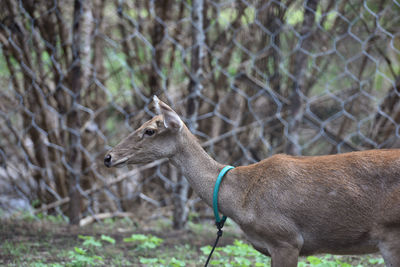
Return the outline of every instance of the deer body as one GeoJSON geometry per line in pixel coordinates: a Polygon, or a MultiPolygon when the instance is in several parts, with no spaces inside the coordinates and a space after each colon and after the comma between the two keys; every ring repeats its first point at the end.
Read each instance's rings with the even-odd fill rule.
{"type": "MultiPolygon", "coordinates": [[[[247,166],[236,167],[227,174],[222,182],[219,193],[219,211],[236,222],[256,249],[272,258],[272,267],[297,267],[298,256],[321,253],[342,254],[362,254],[380,251],[387,266],[400,266],[400,150],[373,150],[325,156],[299,157],[284,155],[276,155],[257,163],[247,166]]],[[[198,195],[212,207],[212,194],[217,175],[224,165],[218,163],[208,155],[172,109],[164,103],[155,98],[156,106],[160,114],[144,124],[110,151],[105,158],[105,164],[109,167],[129,163],[145,163],[161,158],[169,158],[172,163],[180,169],[198,195]]]]}

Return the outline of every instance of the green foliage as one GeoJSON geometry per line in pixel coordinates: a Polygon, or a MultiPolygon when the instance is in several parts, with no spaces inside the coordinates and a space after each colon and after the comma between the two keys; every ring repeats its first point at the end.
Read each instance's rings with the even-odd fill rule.
{"type": "Polygon", "coordinates": [[[99,256],[88,253],[87,250],[78,247],[74,247],[74,250],[68,252],[69,257],[71,261],[71,263],[67,265],[73,267],[94,266],[103,261],[103,258],[99,256]]]}
{"type": "Polygon", "coordinates": [[[237,9],[231,8],[227,8],[220,11],[218,15],[217,22],[223,27],[228,27],[232,22],[237,17],[238,13],[237,9]]]}
{"type": "Polygon", "coordinates": [[[307,258],[308,262],[313,265],[317,265],[322,263],[322,260],[321,259],[314,256],[310,256],[308,257],[307,258]]]}
{"type": "MultiPolygon", "coordinates": [[[[235,240],[233,245],[229,245],[224,247],[216,248],[211,261],[210,262],[211,265],[220,266],[267,266],[266,264],[270,262],[270,258],[262,254],[257,251],[251,246],[239,240],[235,240]]],[[[212,246],[201,247],[203,254],[208,256],[211,250],[212,246]]]]}
{"type": "Polygon", "coordinates": [[[105,51],[108,60],[104,63],[108,73],[116,73],[106,81],[106,86],[109,91],[113,96],[122,95],[127,91],[130,90],[130,77],[126,68],[126,55],[121,52],[116,52],[107,48],[105,51]]]}
{"type": "Polygon", "coordinates": [[[6,63],[3,53],[2,49],[0,47],[0,77],[4,76],[5,78],[8,74],[9,76],[9,73],[6,63]]]}
{"type": "Polygon", "coordinates": [[[303,9],[297,8],[289,8],[286,14],[287,19],[287,23],[290,25],[295,25],[302,22],[304,20],[304,16],[303,9]]]}
{"type": "MultiPolygon", "coordinates": [[[[258,252],[251,246],[239,240],[235,240],[233,245],[229,245],[224,247],[217,247],[210,262],[210,266],[218,266],[233,267],[238,266],[243,267],[252,266],[261,267],[266,266],[264,267],[270,266],[270,258],[258,252]]],[[[351,267],[353,266],[362,267],[362,264],[354,265],[344,261],[340,256],[327,255],[321,256],[310,256],[305,259],[300,260],[298,264],[299,267],[351,267]]],[[[372,258],[368,260],[369,264],[382,264],[384,263],[382,258],[372,258]]],[[[200,249],[205,256],[208,256],[211,250],[212,246],[205,246],[200,249]]]]}
{"type": "Polygon", "coordinates": [[[149,258],[141,257],[140,259],[140,263],[143,264],[145,264],[147,266],[159,266],[178,267],[182,267],[186,266],[186,262],[181,260],[179,260],[174,257],[173,257],[168,261],[164,259],[158,258],[149,258]]]}
{"type": "MultiPolygon", "coordinates": [[[[78,239],[84,240],[82,244],[83,248],[75,246],[74,249],[68,252],[68,256],[71,260],[71,265],[66,265],[72,267],[89,266],[93,266],[97,265],[105,260],[100,256],[96,255],[95,248],[100,248],[104,245],[100,242],[102,241],[97,240],[92,236],[78,235],[78,239]]],[[[101,239],[109,243],[113,244],[116,242],[113,238],[103,235],[102,234],[101,239]]]]}
{"type": "Polygon", "coordinates": [[[83,246],[88,247],[100,247],[102,246],[101,242],[97,241],[93,236],[88,236],[78,235],[78,238],[84,240],[83,245],[83,246]]]}
{"type": "Polygon", "coordinates": [[[115,242],[116,242],[114,238],[107,236],[102,234],[101,236],[101,240],[105,241],[111,244],[115,244],[115,242]]]}
{"type": "MultiPolygon", "coordinates": [[[[339,256],[334,256],[327,254],[326,255],[317,257],[318,256],[308,256],[305,261],[303,261],[299,262],[298,266],[301,267],[310,267],[308,266],[317,267],[352,267],[353,265],[349,263],[342,261],[339,256]]],[[[355,265],[358,266],[363,266],[361,265],[355,265]]]]}
{"type": "Polygon", "coordinates": [[[137,244],[137,249],[141,250],[152,249],[157,248],[163,241],[163,239],[151,235],[135,234],[134,234],[130,236],[132,237],[126,238],[124,238],[123,241],[129,243],[133,243],[137,244]]]}
{"type": "Polygon", "coordinates": [[[126,14],[130,16],[132,18],[136,20],[136,19],[147,18],[145,17],[149,16],[149,12],[145,8],[135,9],[134,8],[126,10],[126,14]]]}
{"type": "Polygon", "coordinates": [[[26,253],[30,252],[31,249],[24,243],[19,243],[15,244],[7,241],[5,241],[1,246],[0,248],[5,251],[5,253],[9,254],[15,257],[18,257],[26,253]]]}
{"type": "Polygon", "coordinates": [[[368,263],[375,265],[379,264],[382,265],[384,264],[384,262],[383,258],[372,258],[368,260],[368,263]]]}
{"type": "Polygon", "coordinates": [[[244,17],[241,18],[242,23],[245,25],[253,23],[255,19],[256,14],[256,10],[253,6],[249,5],[250,6],[247,6],[244,12],[244,17]]]}
{"type": "Polygon", "coordinates": [[[34,264],[33,262],[31,266],[34,267],[64,267],[65,265],[57,263],[46,264],[41,262],[35,262],[34,264]]]}
{"type": "Polygon", "coordinates": [[[157,258],[140,258],[140,263],[144,264],[148,264],[155,265],[153,264],[159,263],[159,259],[157,258]]]}
{"type": "Polygon", "coordinates": [[[60,214],[56,215],[49,215],[42,213],[40,213],[34,214],[30,212],[27,212],[23,214],[23,219],[28,222],[31,222],[38,219],[40,220],[47,221],[53,223],[63,223],[67,221],[68,220],[61,215],[60,214]]]}
{"type": "Polygon", "coordinates": [[[186,266],[186,263],[183,261],[179,260],[174,257],[173,257],[169,263],[169,266],[176,267],[181,267],[186,266]]]}
{"type": "MultiPolygon", "coordinates": [[[[172,267],[195,266],[204,264],[212,246],[205,246],[200,248],[202,253],[198,253],[197,247],[182,240],[181,245],[172,246],[167,244],[163,239],[152,235],[138,234],[128,235],[122,240],[117,240],[110,236],[103,234],[107,226],[102,225],[101,232],[94,235],[85,235],[71,236],[70,240],[65,240],[60,247],[60,242],[53,243],[49,240],[55,240],[51,232],[47,234],[40,230],[40,240],[20,242],[21,238],[17,238],[18,242],[4,241],[0,246],[0,261],[3,255],[13,259],[9,266],[59,267],[61,266],[72,267],[95,266],[137,266],[172,267]]],[[[211,259],[210,266],[243,267],[249,266],[270,267],[270,258],[258,252],[250,245],[236,239],[232,244],[217,248],[211,259]]],[[[358,257],[347,257],[328,255],[319,255],[300,258],[299,267],[349,267],[354,266],[358,267],[367,266],[384,265],[382,257],[374,258],[370,256],[358,257]]],[[[211,230],[204,224],[198,224],[190,223],[190,234],[199,237],[209,235],[211,230]]],[[[225,239],[229,240],[230,231],[226,231],[225,239]]],[[[166,229],[163,227],[157,226],[154,229],[166,229]]],[[[30,232],[23,231],[24,236],[30,232]]],[[[3,231],[8,231],[3,225],[3,231]]],[[[100,226],[95,226],[94,229],[100,226]]]]}

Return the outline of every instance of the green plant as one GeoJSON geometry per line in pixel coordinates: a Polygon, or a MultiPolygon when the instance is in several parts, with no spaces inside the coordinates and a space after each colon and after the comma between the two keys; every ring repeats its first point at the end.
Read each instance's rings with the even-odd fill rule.
{"type": "MultiPolygon", "coordinates": [[[[249,245],[239,240],[235,240],[233,245],[229,245],[224,247],[216,248],[211,261],[210,262],[211,265],[218,266],[268,266],[270,265],[266,265],[270,262],[270,258],[262,254],[257,251],[249,245]]],[[[201,248],[202,253],[208,256],[211,250],[211,246],[206,246],[201,248]]]]}
{"type": "Polygon", "coordinates": [[[174,256],[170,261],[169,264],[169,266],[176,267],[182,267],[186,266],[186,263],[184,261],[176,259],[174,256]]]}
{"type": "Polygon", "coordinates": [[[379,264],[383,265],[384,263],[384,262],[383,258],[370,258],[369,260],[368,258],[368,263],[375,265],[379,264]]]}
{"type": "Polygon", "coordinates": [[[160,266],[178,267],[182,267],[186,266],[186,262],[182,260],[179,260],[174,257],[173,257],[168,261],[170,262],[166,261],[165,259],[157,258],[149,258],[141,257],[139,261],[140,261],[141,264],[144,264],[150,266],[160,266]],[[167,264],[166,264],[167,262],[169,263],[167,264]]]}
{"type": "Polygon", "coordinates": [[[31,248],[24,243],[19,243],[15,244],[11,242],[5,241],[1,247],[2,251],[3,249],[5,253],[15,256],[13,257],[18,257],[28,252],[30,252],[31,248]]]}
{"type": "Polygon", "coordinates": [[[83,245],[83,246],[88,247],[101,247],[102,245],[102,243],[101,242],[96,240],[93,236],[88,236],[78,235],[78,238],[84,240],[83,245]]]}
{"type": "Polygon", "coordinates": [[[77,235],[79,239],[84,240],[82,244],[84,248],[78,247],[74,247],[74,250],[68,251],[68,256],[71,260],[72,267],[88,266],[92,266],[97,265],[105,260],[100,256],[96,255],[96,248],[103,248],[102,240],[113,245],[116,243],[115,239],[111,237],[105,235],[101,235],[100,239],[101,241],[97,240],[94,236],[77,235]]]}
{"type": "Polygon", "coordinates": [[[140,259],[140,263],[144,264],[153,265],[157,263],[159,263],[159,259],[157,258],[147,258],[141,257],[140,259]]]}
{"type": "Polygon", "coordinates": [[[114,238],[107,236],[102,234],[101,236],[101,240],[104,241],[105,241],[111,244],[115,244],[115,242],[116,242],[114,238]]]}
{"type": "MultiPolygon", "coordinates": [[[[13,266],[54,267],[64,266],[68,267],[95,266],[142,266],[167,267],[198,266],[204,264],[212,246],[202,247],[200,255],[196,244],[189,242],[184,244],[185,236],[182,234],[182,241],[177,245],[162,245],[168,241],[152,235],[132,235],[126,236],[125,240],[114,239],[111,235],[116,234],[109,225],[99,224],[91,229],[92,235],[56,234],[65,229],[65,225],[59,224],[51,224],[52,231],[47,231],[49,227],[41,228],[44,224],[38,223],[26,228],[27,222],[20,223],[4,221],[0,225],[0,235],[8,236],[11,230],[14,234],[0,244],[0,266],[13,266]],[[102,233],[110,233],[109,236],[102,233]]],[[[244,267],[248,266],[263,267],[270,267],[270,258],[256,251],[250,244],[236,240],[232,244],[218,247],[211,260],[210,266],[244,267]]],[[[319,256],[301,257],[298,266],[303,267],[355,267],[384,266],[383,258],[376,256],[349,256],[317,255],[319,256]]],[[[189,233],[204,242],[214,230],[211,224],[196,224],[192,222],[187,226],[191,227],[189,233]]],[[[161,233],[166,230],[162,224],[154,223],[155,232],[161,233]]],[[[225,243],[237,237],[228,231],[224,237],[225,243]]],[[[121,221],[116,220],[112,223],[120,225],[121,221]]],[[[43,222],[46,222],[46,218],[42,217],[43,222]]]]}
{"type": "Polygon", "coordinates": [[[98,264],[98,263],[103,261],[102,257],[96,255],[92,255],[87,252],[87,250],[78,247],[74,247],[74,250],[68,252],[69,257],[71,260],[71,265],[66,265],[69,266],[74,267],[93,266],[98,264]]]}
{"type": "Polygon", "coordinates": [[[65,265],[57,263],[53,263],[47,264],[40,262],[35,262],[31,263],[31,266],[34,267],[64,267],[65,265]]]}
{"type": "Polygon", "coordinates": [[[152,235],[134,234],[132,234],[131,237],[125,238],[124,237],[123,241],[129,243],[133,243],[137,244],[137,249],[141,250],[152,249],[153,249],[159,246],[163,241],[163,239],[156,237],[152,235]]]}
{"type": "Polygon", "coordinates": [[[301,267],[306,267],[310,266],[317,267],[352,267],[352,265],[343,261],[336,256],[333,256],[329,254],[327,254],[319,257],[315,256],[308,256],[305,261],[300,261],[298,266],[301,267]]]}

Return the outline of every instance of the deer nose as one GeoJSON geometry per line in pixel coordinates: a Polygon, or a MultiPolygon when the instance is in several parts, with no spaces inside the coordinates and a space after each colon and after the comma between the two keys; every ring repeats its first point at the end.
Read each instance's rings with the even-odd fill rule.
{"type": "Polygon", "coordinates": [[[111,165],[111,160],[112,156],[109,154],[107,154],[104,159],[104,162],[105,166],[109,168],[111,165]]]}

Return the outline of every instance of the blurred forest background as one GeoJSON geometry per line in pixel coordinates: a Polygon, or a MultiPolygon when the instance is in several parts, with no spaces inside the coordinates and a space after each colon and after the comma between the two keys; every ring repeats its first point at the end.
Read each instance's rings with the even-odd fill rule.
{"type": "Polygon", "coordinates": [[[212,214],[190,188],[177,169],[164,160],[141,166],[110,170],[103,166],[104,152],[153,115],[151,97],[156,94],[176,110],[212,156],[222,163],[234,165],[250,164],[277,153],[301,155],[318,155],[376,148],[400,147],[400,2],[396,0],[321,0],[287,0],[283,1],[251,0],[181,0],[138,1],[72,0],[2,0],[0,15],[0,201],[3,216],[13,209],[27,209],[36,215],[51,214],[61,217],[73,224],[84,225],[94,220],[119,216],[132,216],[143,221],[164,217],[172,219],[174,228],[182,228],[189,217],[211,218],[212,214]]]}

